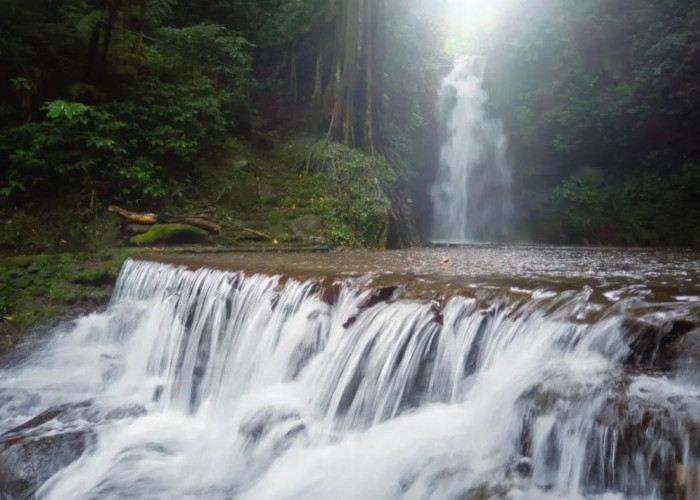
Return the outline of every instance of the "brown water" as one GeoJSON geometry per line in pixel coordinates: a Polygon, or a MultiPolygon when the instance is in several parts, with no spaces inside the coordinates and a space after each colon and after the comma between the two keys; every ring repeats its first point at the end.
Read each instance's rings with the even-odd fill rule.
{"type": "Polygon", "coordinates": [[[642,299],[646,302],[662,302],[700,304],[700,253],[688,250],[568,247],[481,244],[475,245],[387,251],[360,251],[321,253],[230,253],[203,254],[153,254],[142,258],[192,267],[207,267],[267,274],[279,274],[303,279],[328,277],[333,279],[363,278],[369,286],[404,284],[406,295],[439,295],[470,294],[470,290],[495,289],[513,294],[581,289],[589,286],[593,291],[592,300],[610,302],[633,298],[642,299]]]}

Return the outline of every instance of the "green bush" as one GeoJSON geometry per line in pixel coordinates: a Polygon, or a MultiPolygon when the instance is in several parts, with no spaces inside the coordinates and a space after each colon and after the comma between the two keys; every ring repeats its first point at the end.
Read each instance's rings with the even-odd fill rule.
{"type": "MultiPolygon", "coordinates": [[[[695,246],[700,242],[700,207],[698,203],[700,196],[700,164],[686,164],[665,177],[649,172],[643,172],[614,184],[597,183],[583,177],[573,177],[566,180],[553,192],[544,218],[561,231],[558,239],[568,242],[608,243],[630,245],[672,245],[695,246]]],[[[543,235],[547,239],[553,235],[543,235]]]]}
{"type": "Polygon", "coordinates": [[[342,144],[322,141],[313,148],[309,166],[323,174],[327,196],[322,196],[313,200],[312,210],[324,219],[327,243],[334,245],[381,247],[386,245],[386,235],[390,203],[383,189],[396,183],[396,175],[392,167],[383,158],[366,154],[359,150],[350,148],[342,144]]]}

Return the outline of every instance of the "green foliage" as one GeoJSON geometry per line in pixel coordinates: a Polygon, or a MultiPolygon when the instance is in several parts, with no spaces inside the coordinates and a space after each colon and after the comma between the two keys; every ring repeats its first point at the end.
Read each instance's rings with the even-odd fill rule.
{"type": "MultiPolygon", "coordinates": [[[[688,244],[687,232],[681,227],[693,225],[692,211],[676,210],[677,180],[683,176],[681,165],[700,161],[696,138],[700,122],[700,81],[697,77],[697,55],[700,50],[700,10],[680,0],[657,2],[650,0],[566,0],[537,4],[520,0],[494,32],[489,56],[489,88],[497,113],[504,118],[509,134],[517,184],[520,188],[520,213],[532,214],[526,222],[535,225],[548,221],[553,212],[538,222],[537,193],[553,190],[553,198],[568,210],[560,240],[634,244],[688,244]],[[601,170],[608,182],[597,186],[581,178],[581,171],[590,168],[601,170]],[[666,216],[670,209],[682,223],[666,216]],[[664,225],[674,228],[674,235],[660,227],[664,225]]],[[[686,203],[697,204],[697,200],[683,197],[686,203]]]]}
{"type": "Polygon", "coordinates": [[[321,172],[325,180],[325,195],[313,199],[312,210],[324,219],[326,242],[332,245],[381,247],[386,245],[389,203],[384,192],[385,187],[393,185],[396,181],[396,176],[392,168],[383,158],[368,155],[362,152],[339,143],[321,141],[313,148],[310,161],[314,172],[321,172]]]}
{"type": "MultiPolygon", "coordinates": [[[[247,96],[251,85],[249,44],[239,36],[217,25],[199,25],[180,29],[163,28],[155,33],[159,39],[141,48],[141,56],[131,62],[120,98],[98,106],[63,99],[45,103],[46,120],[9,128],[1,137],[0,150],[7,155],[9,162],[0,195],[16,203],[40,194],[52,196],[59,191],[78,191],[87,200],[114,198],[137,204],[159,199],[172,189],[168,187],[197,175],[197,164],[218,151],[235,119],[234,112],[245,110],[247,96]]],[[[118,65],[123,65],[125,56],[115,58],[118,65]]]]}
{"type": "Polygon", "coordinates": [[[579,177],[569,178],[553,191],[544,219],[550,221],[549,230],[556,229],[560,234],[540,234],[547,239],[557,239],[574,242],[652,245],[666,245],[677,244],[695,246],[700,242],[700,206],[696,203],[700,196],[700,164],[686,164],[668,178],[649,172],[643,172],[616,185],[594,182],[590,179],[579,177]]]}

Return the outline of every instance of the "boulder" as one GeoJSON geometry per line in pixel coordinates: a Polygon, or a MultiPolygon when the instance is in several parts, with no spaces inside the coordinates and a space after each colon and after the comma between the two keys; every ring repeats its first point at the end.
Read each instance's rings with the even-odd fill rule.
{"type": "Polygon", "coordinates": [[[145,233],[134,236],[129,240],[132,244],[145,246],[165,243],[172,244],[197,243],[206,239],[209,235],[205,230],[184,224],[175,223],[171,224],[155,224],[145,233]]]}
{"type": "Polygon", "coordinates": [[[629,318],[622,323],[623,335],[629,346],[630,352],[625,361],[626,365],[648,368],[658,369],[668,364],[665,359],[668,346],[672,345],[681,339],[689,332],[698,326],[694,322],[684,319],[674,319],[658,323],[647,321],[640,319],[629,318]]]}
{"type": "Polygon", "coordinates": [[[309,215],[305,215],[295,219],[291,220],[287,223],[291,230],[300,238],[309,239],[315,236],[322,227],[322,219],[318,216],[310,214],[309,215]]]}
{"type": "Polygon", "coordinates": [[[666,347],[662,352],[662,363],[664,368],[676,368],[696,370],[700,370],[700,328],[695,328],[677,340],[666,347]]]}
{"type": "Polygon", "coordinates": [[[22,437],[10,440],[6,439],[0,440],[0,489],[14,499],[32,498],[37,489],[49,478],[57,472],[79,458],[90,445],[95,442],[95,433],[88,429],[81,429],[50,434],[22,437]]]}
{"type": "Polygon", "coordinates": [[[0,435],[0,498],[24,499],[33,498],[39,487],[54,474],[77,459],[96,442],[96,434],[92,427],[97,423],[141,416],[145,414],[145,409],[137,404],[111,408],[100,408],[89,400],[76,403],[69,403],[50,408],[20,425],[0,435]]]}

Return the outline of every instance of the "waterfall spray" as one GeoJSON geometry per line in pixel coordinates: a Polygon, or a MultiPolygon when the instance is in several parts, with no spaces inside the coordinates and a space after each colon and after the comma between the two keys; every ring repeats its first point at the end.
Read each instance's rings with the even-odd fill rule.
{"type": "Polygon", "coordinates": [[[489,117],[487,110],[488,96],[483,87],[485,74],[486,58],[481,56],[471,56],[457,60],[451,73],[444,79],[439,96],[439,114],[446,123],[445,139],[442,147],[436,182],[431,191],[433,206],[433,219],[431,239],[435,242],[448,243],[463,243],[483,241],[503,240],[508,236],[511,207],[510,191],[511,176],[506,159],[506,139],[501,121],[489,117]]]}

